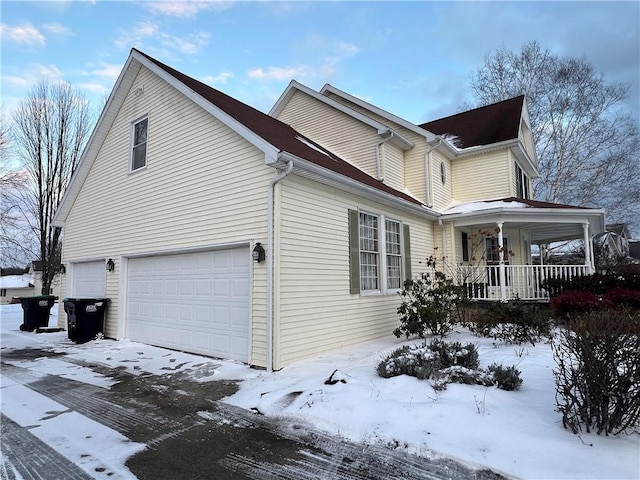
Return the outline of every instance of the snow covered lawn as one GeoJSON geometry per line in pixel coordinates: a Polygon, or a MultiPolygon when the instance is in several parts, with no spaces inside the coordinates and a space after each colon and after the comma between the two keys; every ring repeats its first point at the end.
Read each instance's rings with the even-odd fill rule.
{"type": "MultiPolygon", "coordinates": [[[[448,456],[476,467],[490,468],[509,476],[530,479],[640,479],[640,435],[607,437],[590,434],[575,435],[562,428],[560,414],[555,411],[555,402],[552,353],[549,344],[514,346],[475,337],[460,329],[446,341],[474,342],[478,347],[482,368],[495,362],[518,367],[524,382],[519,391],[509,392],[487,387],[450,384],[445,391],[435,392],[428,382],[405,376],[384,379],[376,375],[375,366],[384,355],[400,345],[417,343],[397,340],[390,334],[388,338],[329,353],[291,365],[279,372],[267,373],[235,362],[217,360],[124,341],[100,340],[77,346],[67,339],[66,332],[39,334],[18,331],[23,316],[20,306],[0,306],[2,349],[27,348],[53,349],[75,359],[126,369],[131,372],[161,374],[183,370],[202,382],[224,379],[241,379],[240,391],[223,401],[267,415],[301,419],[322,429],[358,442],[382,443],[427,457],[448,456]],[[337,370],[332,379],[344,380],[331,385],[324,383],[337,370]]],[[[76,380],[109,388],[109,380],[84,367],[59,369],[55,359],[38,360],[43,372],[72,376],[76,380]]],[[[2,412],[18,423],[30,422],[7,394],[14,386],[2,378],[2,412]]],[[[141,446],[132,444],[113,452],[112,465],[123,461],[123,456],[133,454],[141,446]]],[[[57,441],[53,435],[43,433],[42,438],[64,455],[70,440],[57,441]]],[[[94,429],[91,437],[98,442],[101,436],[113,445],[123,441],[113,433],[94,429]]],[[[85,429],[95,427],[76,420],[73,424],[85,429]]],[[[116,478],[124,478],[125,469],[117,471],[116,478]]],[[[53,407],[43,404],[41,410],[50,412],[53,407]]],[[[39,420],[42,431],[48,420],[39,420]]],[[[56,426],[51,422],[49,432],[56,426]]]]}

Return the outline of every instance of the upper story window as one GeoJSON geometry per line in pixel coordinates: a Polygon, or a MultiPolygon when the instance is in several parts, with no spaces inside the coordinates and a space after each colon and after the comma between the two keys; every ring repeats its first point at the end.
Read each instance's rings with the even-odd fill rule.
{"type": "Polygon", "coordinates": [[[148,118],[146,117],[133,123],[132,128],[132,141],[131,164],[131,171],[139,169],[146,165],[147,140],[148,124],[148,118]]]}
{"type": "Polygon", "coordinates": [[[515,165],[516,185],[517,195],[519,198],[528,199],[530,198],[530,189],[529,191],[530,182],[528,177],[517,163],[515,165]]]}

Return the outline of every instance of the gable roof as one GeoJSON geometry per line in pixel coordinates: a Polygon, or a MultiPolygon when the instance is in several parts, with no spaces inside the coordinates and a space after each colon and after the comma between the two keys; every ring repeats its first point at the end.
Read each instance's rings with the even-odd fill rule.
{"type": "Polygon", "coordinates": [[[294,80],[292,80],[269,112],[270,116],[277,118],[296,91],[299,91],[373,128],[377,131],[378,135],[386,135],[393,134],[390,141],[404,150],[408,150],[414,147],[415,144],[392,128],[347,106],[315,91],[308,87],[294,80]]]}
{"type": "Polygon", "coordinates": [[[351,182],[356,182],[393,199],[423,208],[425,212],[436,216],[435,212],[428,210],[420,201],[377,180],[300,133],[288,125],[193,78],[186,75],[138,50],[133,48],[92,134],[65,194],[54,216],[53,225],[62,227],[67,216],[111,127],[128,91],[141,67],[144,66],[159,76],[255,146],[265,153],[265,162],[272,165],[282,159],[287,160],[282,155],[302,159],[342,177],[351,182]]]}
{"type": "Polygon", "coordinates": [[[331,152],[286,124],[195,79],[186,75],[139,51],[132,49],[140,54],[187,86],[203,98],[217,107],[275,147],[281,152],[287,152],[357,181],[415,204],[422,205],[418,200],[404,193],[392,188],[370,176],[361,170],[331,152]]]}
{"type": "Polygon", "coordinates": [[[437,135],[454,135],[458,140],[455,145],[460,148],[467,148],[477,146],[488,145],[518,138],[525,96],[521,95],[517,97],[436,120],[421,124],[420,127],[437,135]]]}

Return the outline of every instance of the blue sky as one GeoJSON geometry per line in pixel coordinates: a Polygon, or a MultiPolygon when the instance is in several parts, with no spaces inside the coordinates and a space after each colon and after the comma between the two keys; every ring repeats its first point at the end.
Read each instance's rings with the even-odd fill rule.
{"type": "Polygon", "coordinates": [[[632,83],[628,105],[636,117],[640,119],[640,2],[259,2],[189,1],[185,2],[115,1],[61,1],[35,2],[1,1],[2,44],[2,104],[9,111],[40,78],[63,79],[84,92],[96,107],[111,89],[132,46],[263,111],[268,111],[292,78],[318,90],[327,82],[417,124],[458,112],[463,102],[471,100],[468,91],[470,74],[482,64],[484,55],[503,45],[517,51],[524,42],[535,40],[559,55],[585,56],[607,80],[632,83]]]}

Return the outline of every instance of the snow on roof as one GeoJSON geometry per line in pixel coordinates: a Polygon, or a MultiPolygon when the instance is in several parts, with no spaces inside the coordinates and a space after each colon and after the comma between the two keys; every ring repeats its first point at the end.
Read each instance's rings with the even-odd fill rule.
{"type": "Polygon", "coordinates": [[[22,275],[9,275],[0,277],[0,288],[5,289],[34,288],[32,275],[26,274],[22,275]]]}
{"type": "Polygon", "coordinates": [[[465,203],[455,202],[449,207],[442,211],[443,214],[451,214],[468,213],[486,210],[491,210],[499,208],[525,208],[529,206],[524,203],[513,201],[496,200],[498,201],[489,201],[469,202],[465,203]]]}

